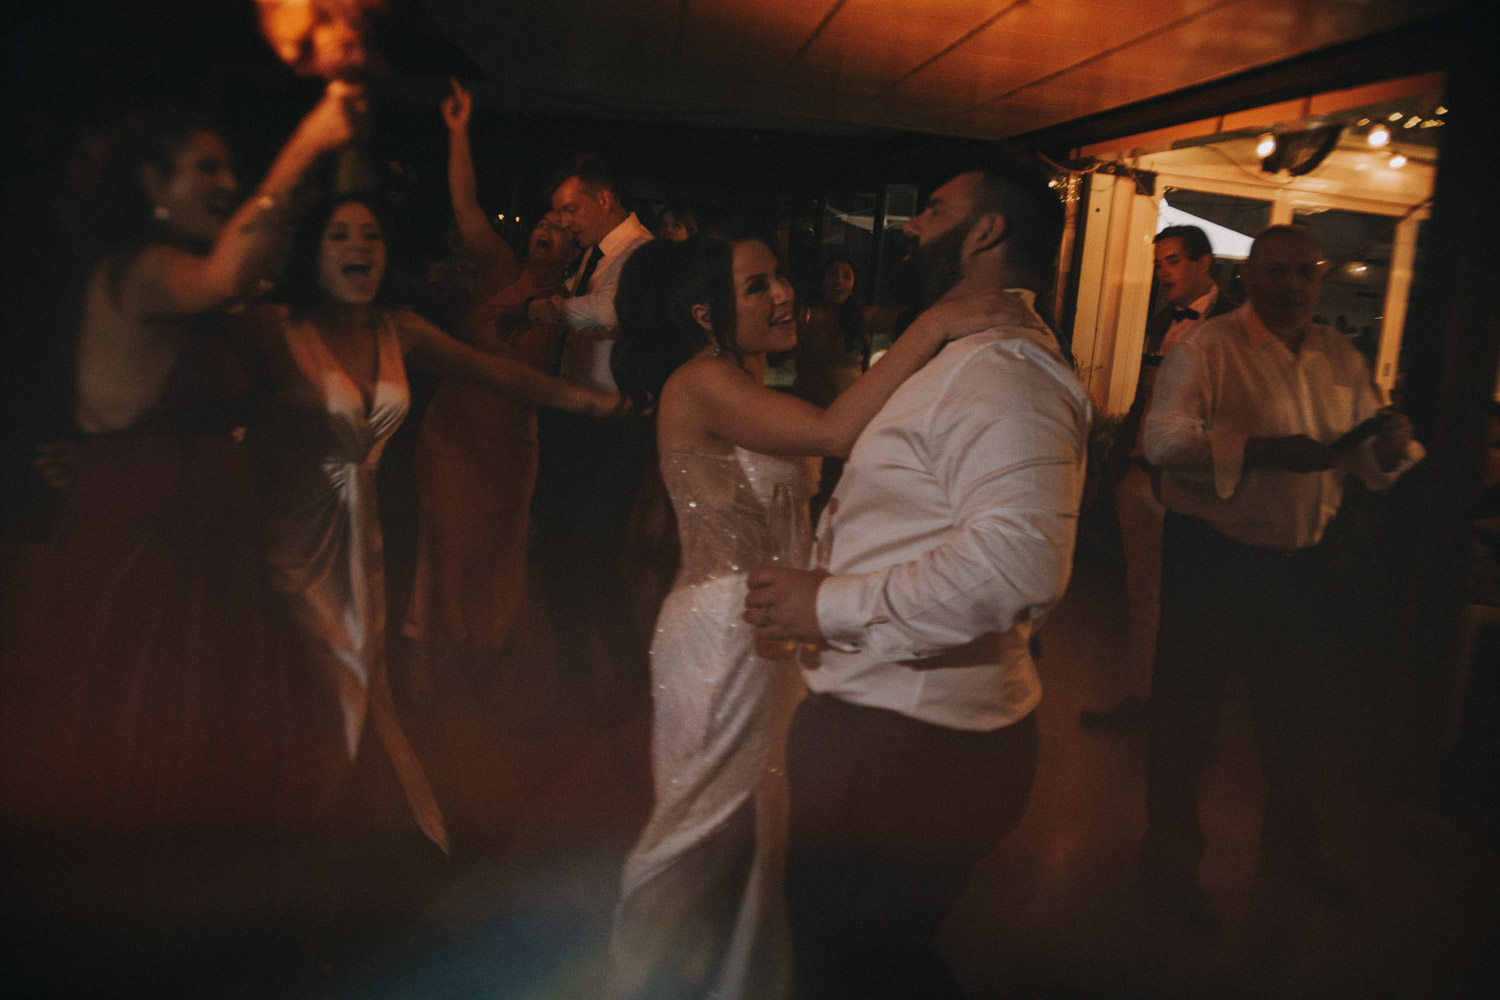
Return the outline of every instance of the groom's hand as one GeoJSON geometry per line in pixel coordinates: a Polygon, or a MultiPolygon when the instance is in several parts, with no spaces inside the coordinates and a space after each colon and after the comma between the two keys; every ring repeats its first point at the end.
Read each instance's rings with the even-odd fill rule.
{"type": "Polygon", "coordinates": [[[748,578],[748,590],[743,620],[755,626],[756,639],[789,640],[817,644],[823,641],[816,613],[817,588],[828,574],[822,570],[812,571],[765,566],[754,570],[748,578]]]}

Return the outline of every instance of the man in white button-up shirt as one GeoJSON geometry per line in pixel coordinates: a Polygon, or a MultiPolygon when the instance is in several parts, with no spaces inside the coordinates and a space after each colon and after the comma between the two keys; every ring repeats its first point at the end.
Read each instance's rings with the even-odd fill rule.
{"type": "Polygon", "coordinates": [[[1227,678],[1234,671],[1245,676],[1268,781],[1261,836],[1261,869],[1332,902],[1347,896],[1347,884],[1320,855],[1311,794],[1312,742],[1311,680],[1321,668],[1331,627],[1324,601],[1330,587],[1321,547],[1324,529],[1339,509],[1345,475],[1357,475],[1370,489],[1385,489],[1423,454],[1405,417],[1389,412],[1370,423],[1385,402],[1362,357],[1339,331],[1313,321],[1324,266],[1322,246],[1304,227],[1274,226],[1257,238],[1243,273],[1248,302],[1236,311],[1209,321],[1186,336],[1163,363],[1145,425],[1146,458],[1161,469],[1166,514],[1160,621],[1149,722],[1147,833],[1140,858],[1143,885],[1168,914],[1194,931],[1217,934],[1221,919],[1195,879],[1205,840],[1197,814],[1199,782],[1213,754],[1214,731],[1227,678]]]}
{"type": "MultiPolygon", "coordinates": [[[[804,671],[812,695],[799,707],[788,741],[788,777],[792,796],[787,893],[799,984],[804,995],[821,997],[942,997],[962,995],[932,939],[974,866],[1023,815],[1036,765],[1035,707],[1042,693],[1027,641],[1062,594],[1069,577],[1092,408],[1049,328],[1033,312],[1028,321],[953,341],[896,392],[860,436],[818,530],[823,569],[811,571],[761,569],[751,576],[746,616],[761,636],[821,644],[820,664],[804,671]]],[[[1053,191],[1031,169],[1008,166],[960,175],[934,193],[924,211],[909,223],[933,298],[953,287],[1014,289],[1027,301],[1051,280],[1063,211],[1053,191]]]]}
{"type": "MultiPolygon", "coordinates": [[[[647,639],[632,610],[633,602],[620,568],[627,526],[653,452],[651,427],[640,419],[590,420],[548,411],[539,415],[540,446],[538,479],[532,514],[538,540],[537,563],[552,623],[555,672],[554,721],[560,722],[586,708],[602,723],[645,692],[648,672],[647,639]]],[[[608,169],[594,156],[575,159],[552,194],[553,209],[584,251],[578,272],[569,279],[571,295],[529,300],[526,311],[534,322],[559,324],[568,331],[555,373],[567,381],[605,391],[616,389],[608,367],[617,322],[613,302],[624,262],[653,236],[620,202],[608,169]]]]}

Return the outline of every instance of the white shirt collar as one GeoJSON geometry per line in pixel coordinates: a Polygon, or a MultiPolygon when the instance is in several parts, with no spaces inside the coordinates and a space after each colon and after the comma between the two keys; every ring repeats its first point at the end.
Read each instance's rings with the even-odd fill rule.
{"type": "Polygon", "coordinates": [[[631,213],[628,217],[615,227],[597,244],[600,256],[607,256],[619,249],[630,240],[634,233],[641,225],[635,213],[631,213]]]}

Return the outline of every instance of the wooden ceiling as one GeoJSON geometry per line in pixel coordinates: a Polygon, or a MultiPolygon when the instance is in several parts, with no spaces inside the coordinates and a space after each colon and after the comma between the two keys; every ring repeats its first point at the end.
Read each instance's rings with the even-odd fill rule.
{"type": "Polygon", "coordinates": [[[1008,138],[1149,99],[1430,18],[1455,6],[1457,0],[426,0],[434,19],[495,84],[488,97],[514,110],[658,118],[689,122],[838,133],[907,130],[983,139],[1008,138]]]}

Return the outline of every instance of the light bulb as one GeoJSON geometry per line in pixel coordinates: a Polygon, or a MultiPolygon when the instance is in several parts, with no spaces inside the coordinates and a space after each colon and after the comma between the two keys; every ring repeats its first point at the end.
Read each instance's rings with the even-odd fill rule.
{"type": "Polygon", "coordinates": [[[1387,144],[1390,140],[1390,132],[1383,124],[1374,126],[1368,135],[1367,142],[1373,147],[1381,147],[1387,144]]]}
{"type": "Polygon", "coordinates": [[[1399,153],[1394,153],[1388,161],[1388,166],[1393,169],[1399,169],[1407,164],[1408,160],[1406,156],[1399,153]]]}
{"type": "Polygon", "coordinates": [[[1263,159],[1274,153],[1277,147],[1276,139],[1274,135],[1268,133],[1262,136],[1256,148],[1256,152],[1257,156],[1263,159]]]}

